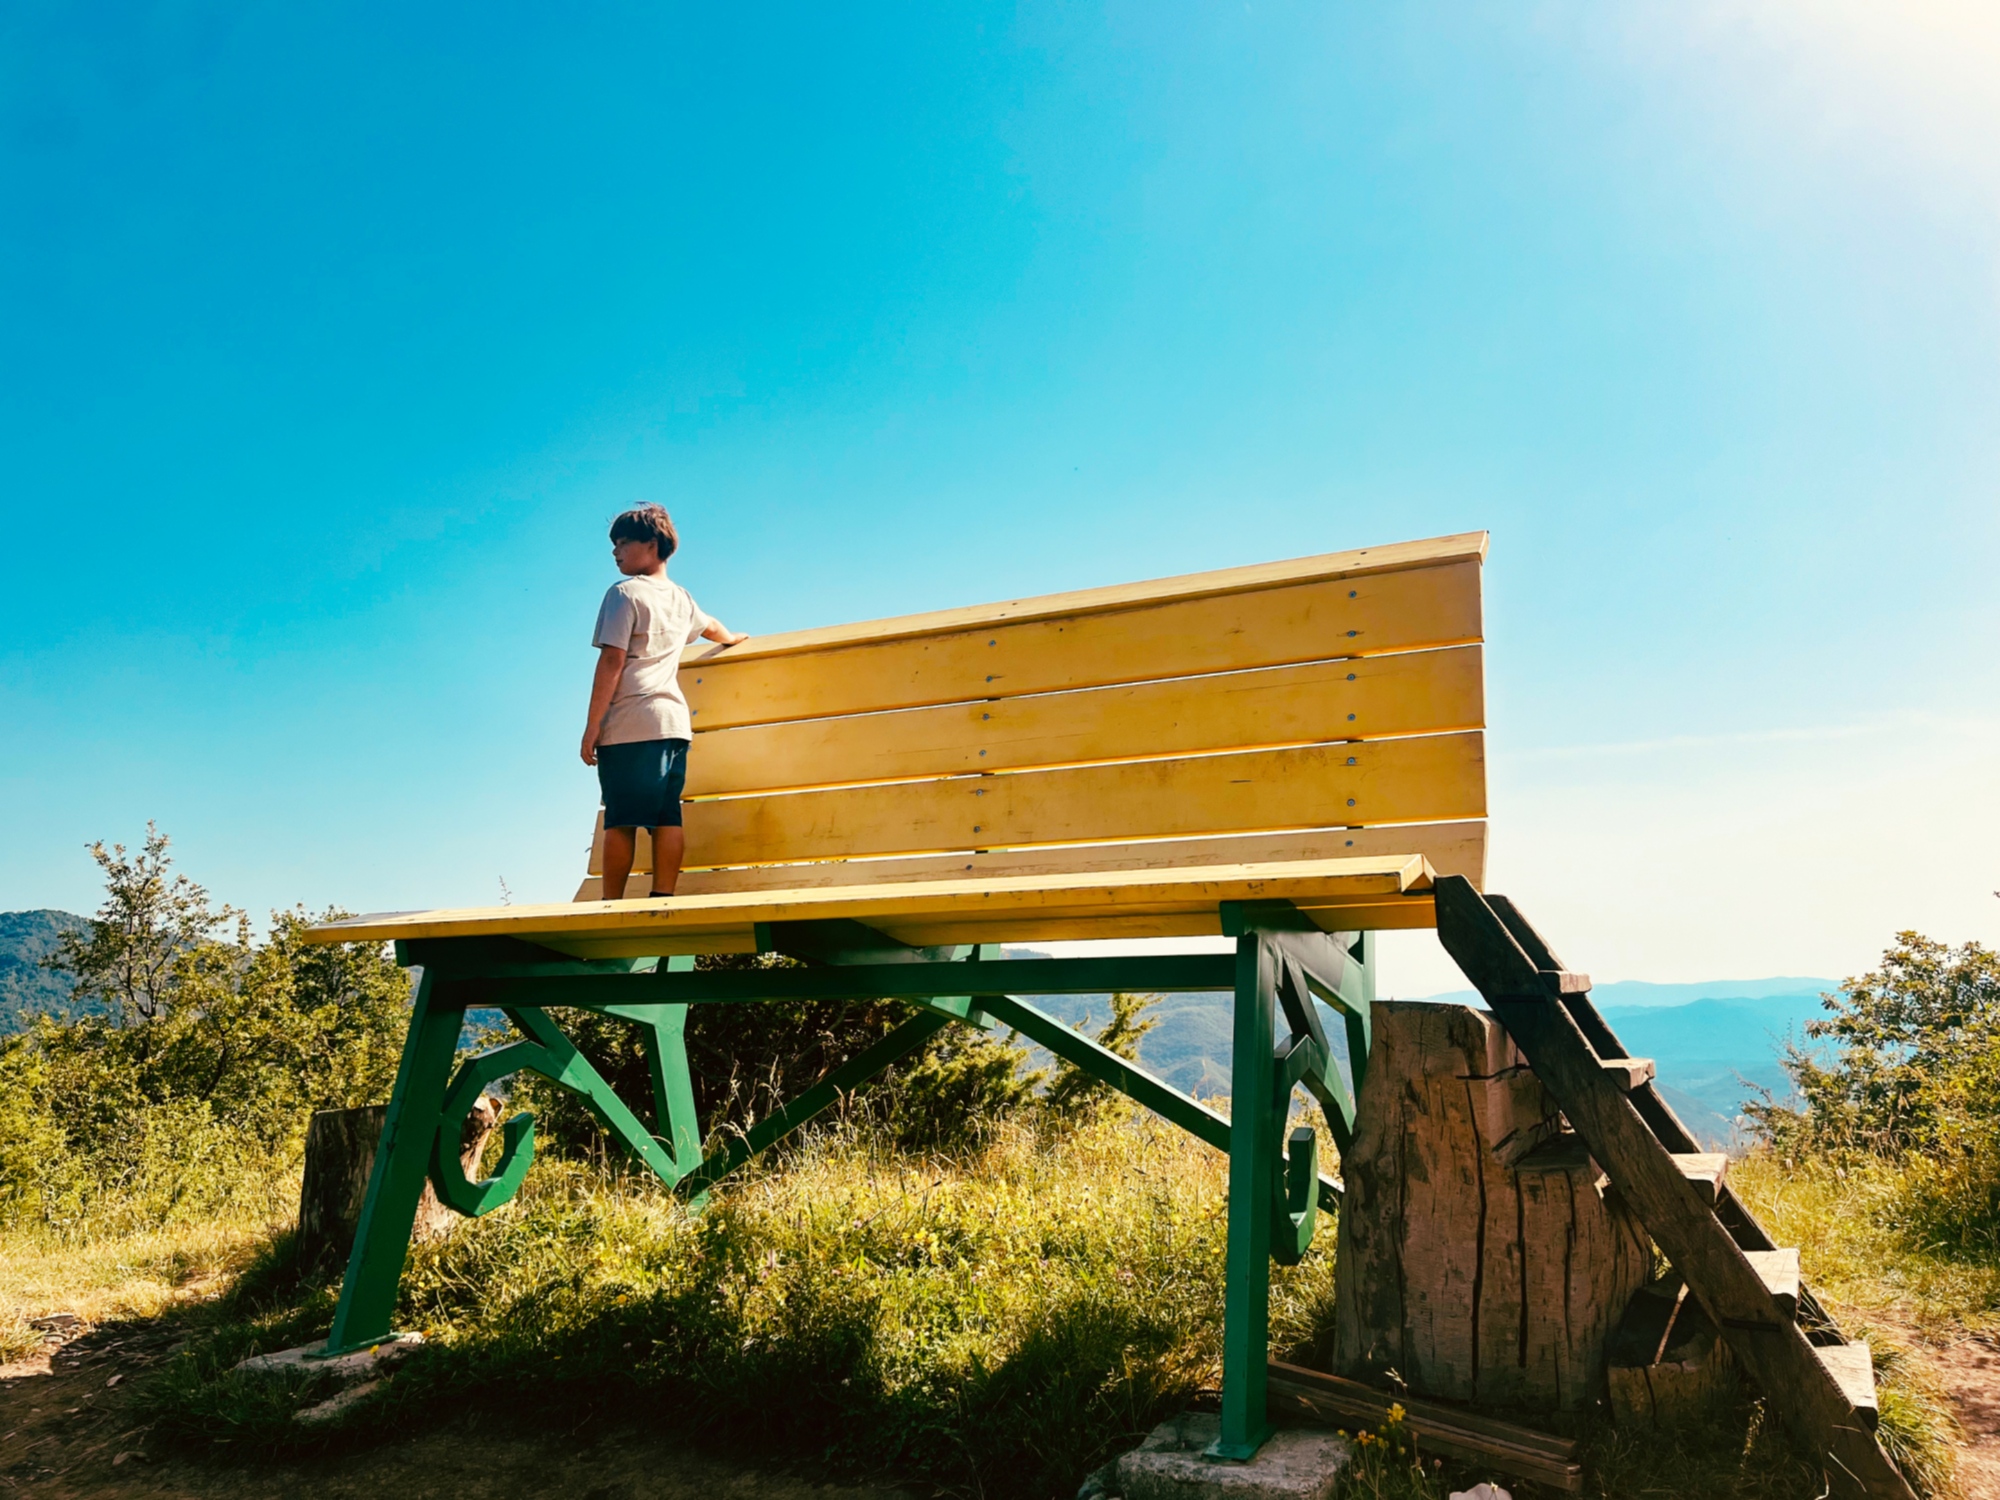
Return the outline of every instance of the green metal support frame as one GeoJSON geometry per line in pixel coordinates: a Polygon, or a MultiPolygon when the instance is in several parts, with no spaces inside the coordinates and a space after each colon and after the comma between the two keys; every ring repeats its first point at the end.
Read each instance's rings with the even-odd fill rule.
{"type": "Polygon", "coordinates": [[[444,1202],[468,1217],[491,1212],[514,1197],[533,1159],[533,1116],[508,1119],[494,1176],[473,1182],[457,1157],[463,1119],[492,1082],[528,1069],[578,1093],[611,1137],[696,1208],[716,1182],[909,1055],[949,1023],[1008,1027],[1230,1156],[1222,1428],[1212,1456],[1249,1459],[1272,1431],[1266,1415],[1269,1263],[1296,1264],[1309,1249],[1320,1210],[1341,1188],[1319,1172],[1314,1130],[1291,1124],[1295,1088],[1317,1101],[1337,1151],[1351,1144],[1355,1094],[1366,1075],[1373,990],[1372,935],[1328,935],[1286,902],[1225,903],[1220,914],[1235,953],[1009,960],[993,945],[913,949],[855,922],[778,923],[758,930],[759,947],[803,959],[805,968],[695,972],[692,959],[581,961],[513,938],[423,939],[397,945],[398,962],[419,970],[411,1024],[324,1358],[389,1340],[409,1238],[426,1177],[444,1202]],[[913,1017],[754,1126],[702,1153],[683,1034],[689,1005],[799,999],[907,1000],[913,1017]],[[1228,1117],[1100,1045],[1022,997],[1116,991],[1234,991],[1232,1098],[1228,1117]],[[543,1012],[550,1005],[586,1009],[643,1026],[660,1135],[652,1134],[543,1012]],[[523,1038],[453,1064],[467,1009],[499,1007],[523,1038]],[[1336,1068],[1314,996],[1343,1015],[1353,1087],[1336,1068]]]}

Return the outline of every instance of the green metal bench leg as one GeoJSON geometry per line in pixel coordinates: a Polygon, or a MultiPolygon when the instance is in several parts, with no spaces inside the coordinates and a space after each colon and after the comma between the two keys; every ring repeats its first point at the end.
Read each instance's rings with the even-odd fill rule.
{"type": "Polygon", "coordinates": [[[1233,1031],[1230,1156],[1223,1350],[1223,1384],[1220,1435],[1208,1452],[1219,1459],[1251,1459],[1273,1430],[1267,1415],[1268,1299],[1271,1246],[1271,1201],[1275,1189],[1279,1146],[1262,1127],[1271,1114],[1276,1090],[1272,1062],[1278,954],[1253,930],[1238,936],[1233,1031]]]}
{"type": "Polygon", "coordinates": [[[464,1005],[442,1004],[430,970],[425,970],[415,994],[411,1024],[390,1101],[325,1354],[329,1357],[373,1346],[390,1338],[401,1273],[407,1253],[464,1016],[464,1005]]]}

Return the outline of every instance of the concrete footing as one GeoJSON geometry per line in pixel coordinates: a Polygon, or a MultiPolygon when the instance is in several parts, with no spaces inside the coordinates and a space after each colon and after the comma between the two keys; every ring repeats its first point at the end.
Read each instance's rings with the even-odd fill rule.
{"type": "Polygon", "coordinates": [[[301,1373],[330,1380],[337,1385],[346,1386],[361,1380],[380,1377],[424,1343],[421,1333],[403,1333],[372,1347],[330,1359],[317,1357],[323,1344],[308,1345],[249,1357],[234,1366],[232,1372],[250,1375],[277,1375],[301,1373]]]}
{"type": "Polygon", "coordinates": [[[1117,1461],[1118,1484],[1125,1500],[1327,1500],[1350,1454],[1347,1443],[1332,1432],[1311,1429],[1280,1430],[1246,1463],[1207,1458],[1202,1451],[1219,1436],[1218,1416],[1192,1412],[1160,1425],[1140,1447],[1117,1461]]]}

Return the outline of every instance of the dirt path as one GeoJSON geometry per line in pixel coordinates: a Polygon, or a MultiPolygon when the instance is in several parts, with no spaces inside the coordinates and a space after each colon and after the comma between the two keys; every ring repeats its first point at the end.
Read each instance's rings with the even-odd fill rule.
{"type": "Polygon", "coordinates": [[[1925,1351],[1948,1389],[1967,1438],[1967,1445],[1959,1453],[1959,1477],[1967,1500],[2000,1500],[2000,1348],[1988,1336],[1973,1336],[1953,1344],[1925,1351]]]}
{"type": "Polygon", "coordinates": [[[26,1361],[0,1367],[0,1496],[33,1493],[40,1500],[123,1500],[143,1496],[172,1496],[179,1500],[379,1500],[387,1494],[402,1500],[462,1500],[471,1495],[530,1495],[565,1500],[909,1500],[900,1491],[817,1484],[806,1478],[723,1463],[637,1431],[598,1434],[588,1439],[496,1436],[489,1432],[445,1431],[382,1449],[305,1464],[211,1465],[151,1451],[145,1428],[132,1413],[132,1397],[161,1366],[181,1336],[170,1324],[130,1323],[102,1327],[26,1361]]]}

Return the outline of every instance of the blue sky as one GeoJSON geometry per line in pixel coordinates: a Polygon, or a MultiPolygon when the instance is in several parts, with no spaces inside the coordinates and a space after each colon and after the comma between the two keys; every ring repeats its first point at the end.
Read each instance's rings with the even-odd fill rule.
{"type": "MultiPolygon", "coordinates": [[[[1495,884],[1607,979],[1854,971],[1906,924],[1955,940],[2000,935],[2000,601],[2000,167],[2000,30],[1973,5],[1247,5],[432,7],[13,6],[0,30],[0,908],[94,905],[87,839],[135,840],[157,818],[193,874],[237,904],[396,908],[568,896],[580,865],[595,783],[575,757],[610,515],[642,497],[669,505],[686,539],[675,573],[734,627],[767,631],[1483,527],[1495,536],[1487,575],[1495,884]]],[[[1403,939],[1394,956],[1405,992],[1458,987],[1434,951],[1403,939]]]]}

